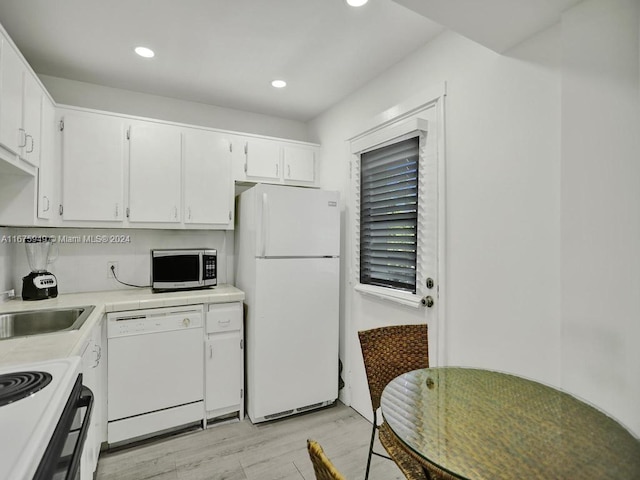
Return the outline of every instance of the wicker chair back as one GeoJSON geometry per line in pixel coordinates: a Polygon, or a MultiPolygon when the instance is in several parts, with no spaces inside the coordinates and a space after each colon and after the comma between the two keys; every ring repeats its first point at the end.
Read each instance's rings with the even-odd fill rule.
{"type": "Polygon", "coordinates": [[[429,367],[428,352],[428,333],[426,324],[415,324],[382,327],[358,332],[363,356],[372,405],[374,412],[379,408],[382,391],[391,380],[400,375],[409,371],[429,367]]]}
{"type": "Polygon", "coordinates": [[[325,454],[321,446],[315,440],[307,440],[307,447],[317,480],[346,480],[344,476],[337,470],[325,454]]]}

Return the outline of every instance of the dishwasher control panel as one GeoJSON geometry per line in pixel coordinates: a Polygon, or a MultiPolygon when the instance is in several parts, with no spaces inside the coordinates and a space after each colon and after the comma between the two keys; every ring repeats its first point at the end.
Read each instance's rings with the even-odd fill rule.
{"type": "Polygon", "coordinates": [[[116,312],[107,314],[107,337],[110,338],[133,335],[155,333],[196,328],[203,328],[203,308],[199,304],[198,306],[176,307],[141,310],[121,312],[116,312]]]}

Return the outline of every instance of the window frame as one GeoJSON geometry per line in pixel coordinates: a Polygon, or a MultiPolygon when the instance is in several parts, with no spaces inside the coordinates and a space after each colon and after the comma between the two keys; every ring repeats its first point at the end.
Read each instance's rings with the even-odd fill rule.
{"type": "Polygon", "coordinates": [[[408,120],[393,122],[358,137],[351,142],[351,152],[353,156],[352,167],[352,174],[354,198],[354,211],[355,219],[353,243],[354,247],[354,287],[356,291],[392,301],[415,308],[421,307],[424,294],[425,276],[425,267],[424,242],[420,233],[425,224],[425,204],[426,198],[424,177],[426,170],[425,160],[427,140],[429,133],[428,122],[425,118],[414,117],[408,120]],[[361,155],[370,151],[385,147],[416,136],[419,137],[418,162],[418,229],[416,267],[416,294],[393,287],[364,284],[360,282],[360,234],[361,220],[360,216],[361,200],[361,155]]]}

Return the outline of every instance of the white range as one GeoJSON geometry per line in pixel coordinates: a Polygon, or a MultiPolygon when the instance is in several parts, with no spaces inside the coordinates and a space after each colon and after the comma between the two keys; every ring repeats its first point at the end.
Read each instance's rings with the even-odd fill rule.
{"type": "Polygon", "coordinates": [[[92,397],[90,391],[82,387],[80,357],[69,357],[62,359],[0,368],[0,449],[2,461],[0,461],[0,480],[19,480],[68,478],[69,472],[73,472],[72,478],[79,476],[79,462],[88,422],[81,421],[91,409],[92,397]]]}

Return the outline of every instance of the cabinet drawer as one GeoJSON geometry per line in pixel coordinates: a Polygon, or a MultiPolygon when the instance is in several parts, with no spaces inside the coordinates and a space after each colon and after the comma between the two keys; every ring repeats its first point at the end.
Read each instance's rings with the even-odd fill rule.
{"type": "Polygon", "coordinates": [[[240,330],[242,326],[242,304],[238,302],[239,303],[217,304],[209,304],[206,315],[206,332],[209,333],[240,330]]]}

